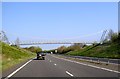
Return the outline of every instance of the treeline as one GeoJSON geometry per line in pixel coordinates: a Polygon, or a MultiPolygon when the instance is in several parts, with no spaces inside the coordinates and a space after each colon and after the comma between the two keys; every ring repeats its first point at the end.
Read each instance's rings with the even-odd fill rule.
{"type": "Polygon", "coordinates": [[[74,55],[81,55],[78,53],[83,53],[87,51],[89,53],[88,49],[89,50],[90,50],[91,55],[92,53],[92,52],[97,52],[95,51],[98,50],[100,51],[96,51],[98,52],[104,52],[105,53],[109,51],[110,52],[116,52],[117,50],[120,51],[120,49],[118,49],[119,46],[120,48],[120,41],[119,43],[120,39],[119,41],[120,37],[120,33],[114,33],[111,29],[108,34],[105,38],[102,44],[99,44],[95,42],[94,44],[87,46],[88,45],[77,43],[79,44],[74,44],[72,45],[67,47],[65,46],[58,47],[57,49],[49,50],[48,51],[46,50],[42,52],[48,53],[52,53],[50,52],[57,54],[65,54],[70,52],[74,53],[74,51],[77,51],[77,54],[74,55]],[[91,48],[92,50],[92,51],[91,53],[91,48]],[[116,46],[117,48],[115,48],[116,46]],[[96,47],[98,48],[95,48],[96,47]],[[104,50],[105,49],[107,50],[104,50]],[[57,53],[56,51],[57,50],[57,53]]]}
{"type": "Polygon", "coordinates": [[[108,35],[105,40],[104,40],[102,44],[101,43],[97,44],[94,44],[89,46],[85,46],[83,49],[79,50],[70,51],[64,54],[68,55],[81,56],[95,57],[108,58],[112,58],[117,59],[115,58],[119,59],[120,58],[119,54],[120,56],[120,33],[115,33],[111,31],[108,33],[108,35]]]}
{"type": "Polygon", "coordinates": [[[34,53],[42,52],[42,49],[40,47],[36,46],[33,46],[29,47],[23,48],[34,53]]]}
{"type": "Polygon", "coordinates": [[[86,45],[79,43],[75,44],[74,44],[70,46],[66,47],[67,46],[62,46],[56,49],[57,51],[57,53],[62,54],[64,54],[71,51],[80,50],[84,48],[85,46],[86,48],[86,45]]]}
{"type": "Polygon", "coordinates": [[[118,44],[120,40],[120,32],[116,33],[111,30],[110,30],[108,34],[103,42],[106,43],[114,44],[118,44]]]}
{"type": "Polygon", "coordinates": [[[49,50],[45,50],[42,52],[47,53],[51,53],[51,52],[55,54],[64,54],[71,51],[79,50],[83,49],[86,45],[80,44],[81,43],[77,44],[74,44],[70,46],[67,47],[65,46],[58,47],[57,49],[49,50]]]}
{"type": "Polygon", "coordinates": [[[87,56],[102,57],[115,58],[119,58],[118,54],[120,54],[119,51],[120,53],[120,39],[119,41],[120,37],[120,33],[114,33],[111,29],[108,34],[105,38],[103,42],[104,43],[98,43],[94,42],[96,43],[90,45],[89,46],[81,43],[72,44],[71,46],[63,46],[56,48],[58,49],[47,50],[41,51],[43,50],[39,47],[31,46],[32,47],[23,48],[30,51],[33,52],[37,53],[38,52],[48,53],[59,54],[73,55],[82,56],[87,56]]]}

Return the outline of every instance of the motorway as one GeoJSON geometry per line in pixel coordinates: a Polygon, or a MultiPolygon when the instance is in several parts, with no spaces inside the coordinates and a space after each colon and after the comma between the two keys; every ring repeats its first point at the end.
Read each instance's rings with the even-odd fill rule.
{"type": "Polygon", "coordinates": [[[106,70],[98,68],[92,67],[85,65],[80,64],[75,62],[73,62],[70,60],[68,61],[62,58],[54,57],[56,56],[52,55],[48,54],[48,56],[47,54],[45,60],[37,60],[33,59],[28,62],[24,66],[20,68],[16,71],[11,72],[8,76],[7,74],[6,77],[118,77],[118,73],[116,72],[106,70]]]}

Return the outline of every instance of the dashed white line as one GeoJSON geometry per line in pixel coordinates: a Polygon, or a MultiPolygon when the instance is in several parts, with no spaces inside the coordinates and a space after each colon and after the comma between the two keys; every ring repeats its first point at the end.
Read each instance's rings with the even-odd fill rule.
{"type": "Polygon", "coordinates": [[[67,74],[73,77],[73,74],[69,73],[71,72],[66,71],[67,74]]]}
{"type": "Polygon", "coordinates": [[[71,62],[72,62],[83,65],[91,67],[100,69],[112,72],[119,73],[120,73],[119,71],[109,69],[96,66],[87,64],[82,63],[75,61],[70,60],[63,58],[61,58],[53,56],[53,57],[64,60],[71,62]]]}
{"type": "Polygon", "coordinates": [[[53,64],[56,66],[58,64],[53,64]]]}
{"type": "Polygon", "coordinates": [[[12,76],[20,70],[25,66],[33,60],[30,60],[27,62],[16,70],[9,75],[4,79],[6,79],[10,78],[12,76]]]}

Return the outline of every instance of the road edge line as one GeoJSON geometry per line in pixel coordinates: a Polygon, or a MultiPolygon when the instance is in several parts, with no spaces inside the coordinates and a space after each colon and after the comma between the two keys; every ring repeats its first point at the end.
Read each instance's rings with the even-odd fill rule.
{"type": "Polygon", "coordinates": [[[33,60],[30,60],[23,65],[14,71],[5,78],[6,79],[10,78],[12,76],[24,67],[33,60]]]}

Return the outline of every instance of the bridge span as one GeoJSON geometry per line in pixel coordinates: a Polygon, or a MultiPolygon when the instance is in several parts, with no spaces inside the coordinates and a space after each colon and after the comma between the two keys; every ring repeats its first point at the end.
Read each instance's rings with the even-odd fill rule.
{"type": "MultiPolygon", "coordinates": [[[[95,42],[86,42],[74,41],[67,41],[69,42],[65,41],[52,41],[48,40],[50,41],[32,41],[34,42],[28,41],[21,41],[15,42],[11,42],[12,45],[33,45],[46,44],[83,44],[81,45],[88,44],[94,44],[95,42]]],[[[98,43],[100,42],[96,42],[97,43],[98,43]]]]}

